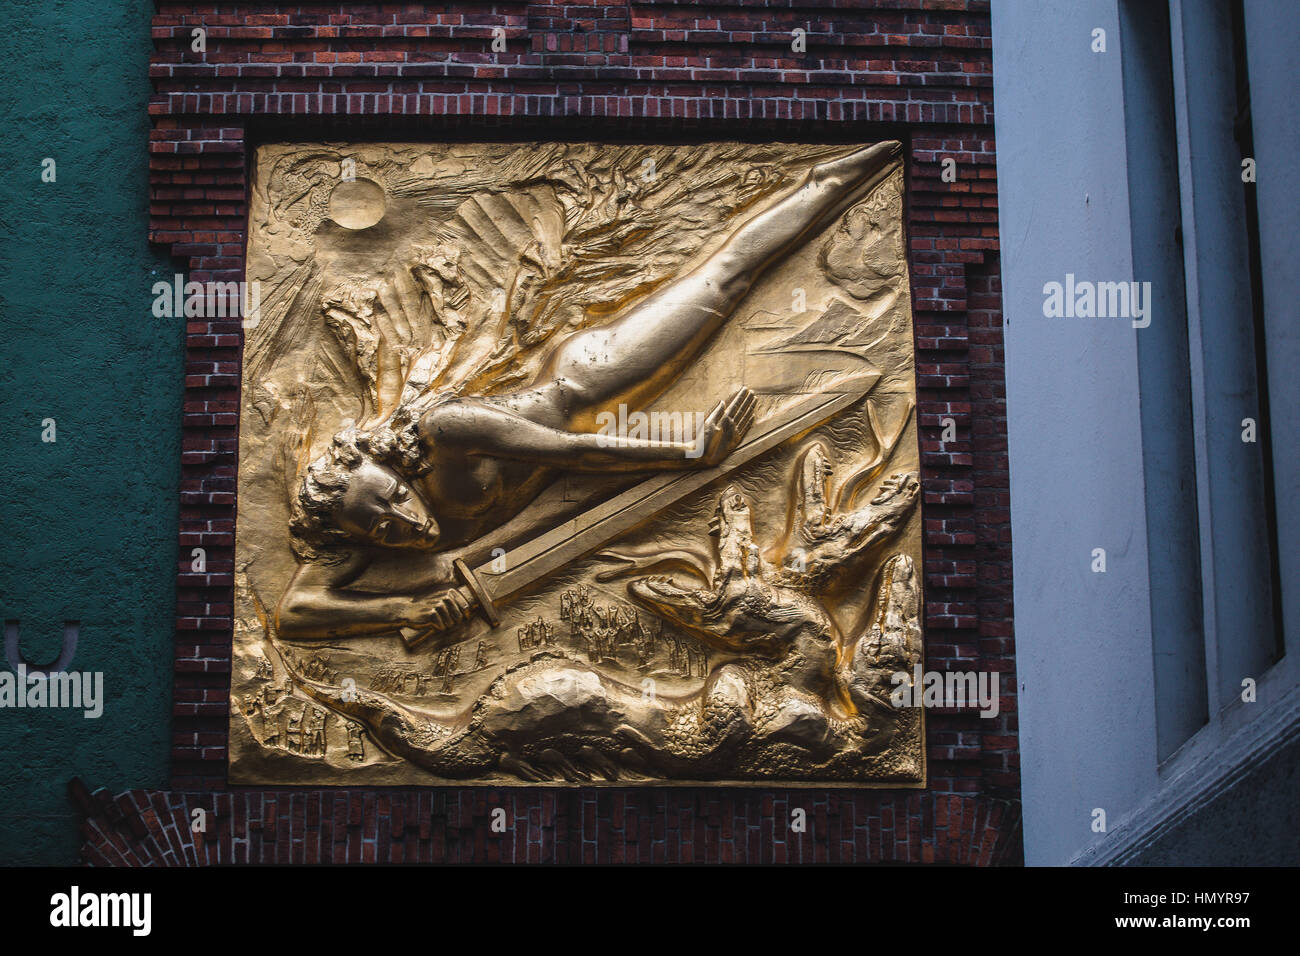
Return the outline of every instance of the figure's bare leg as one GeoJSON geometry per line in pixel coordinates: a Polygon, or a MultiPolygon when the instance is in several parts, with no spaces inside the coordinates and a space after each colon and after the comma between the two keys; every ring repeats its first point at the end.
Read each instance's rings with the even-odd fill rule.
{"type": "Polygon", "coordinates": [[[574,334],[558,346],[539,375],[529,396],[554,406],[570,419],[592,408],[620,402],[640,404],[661,393],[720,328],[768,265],[795,246],[806,234],[819,230],[859,199],[866,188],[875,183],[901,147],[888,141],[812,167],[799,187],[738,227],[718,250],[688,274],[668,284],[611,323],[574,334]]]}

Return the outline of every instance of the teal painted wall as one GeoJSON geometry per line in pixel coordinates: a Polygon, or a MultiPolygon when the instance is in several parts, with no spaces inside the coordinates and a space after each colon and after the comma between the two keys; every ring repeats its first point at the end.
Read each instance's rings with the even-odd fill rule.
{"type": "Polygon", "coordinates": [[[0,709],[0,864],[74,863],[80,839],[65,784],[73,776],[116,790],[166,784],[170,710],[184,326],[150,314],[152,282],[175,273],[172,261],[147,243],[150,17],[155,6],[148,0],[4,0],[0,13],[0,372],[0,618],[21,620],[22,646],[27,659],[44,664],[58,656],[64,619],[81,621],[80,645],[70,670],[104,672],[104,716],[92,721],[78,711],[0,709]],[[56,159],[56,183],[40,181],[44,157],[56,159]],[[41,442],[41,421],[57,421],[57,442],[41,442]]]}

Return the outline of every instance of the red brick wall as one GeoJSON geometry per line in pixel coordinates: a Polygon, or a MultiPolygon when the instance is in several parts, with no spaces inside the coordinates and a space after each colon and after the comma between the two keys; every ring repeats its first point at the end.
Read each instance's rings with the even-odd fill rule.
{"type": "Polygon", "coordinates": [[[235,863],[414,862],[645,863],[896,862],[983,865],[1020,862],[1017,804],[983,797],[928,793],[894,794],[877,791],[868,799],[847,791],[628,790],[568,791],[436,789],[167,792],[87,793],[79,786],[74,793],[87,815],[82,856],[91,865],[194,865],[235,863]],[[787,822],[796,806],[806,810],[807,832],[790,833],[787,822]],[[492,810],[506,809],[507,829],[501,834],[490,829],[492,810]],[[204,833],[193,832],[194,810],[204,810],[204,833]]]}
{"type": "Polygon", "coordinates": [[[922,450],[927,667],[1003,672],[1002,714],[996,719],[939,710],[928,714],[928,792],[712,790],[598,791],[488,790],[277,792],[227,788],[225,776],[231,639],[240,330],[237,319],[188,322],[173,728],[173,788],[183,792],[80,795],[89,818],[86,857],[96,862],[139,860],[452,860],[1019,861],[1019,776],[989,14],[987,0],[847,0],[583,3],[463,2],[446,5],[160,1],[154,21],[151,240],[170,246],[197,281],[242,279],[248,163],[257,142],[291,138],[745,138],[857,142],[900,137],[907,147],[908,211],[922,450]],[[210,807],[214,821],[204,836],[166,820],[195,807],[210,807]],[[493,806],[509,809],[510,833],[492,835],[485,822],[493,806]],[[790,809],[807,809],[809,832],[789,833],[790,809]],[[207,573],[189,571],[193,547],[207,549],[207,573]],[[942,182],[940,161],[957,162],[957,182],[942,182]],[[206,29],[206,52],[191,51],[193,28],[206,29]],[[957,441],[940,440],[945,416],[957,423],[957,441]],[[506,52],[491,51],[494,27],[504,32],[506,52]],[[791,50],[795,29],[804,30],[806,51],[791,50]]]}

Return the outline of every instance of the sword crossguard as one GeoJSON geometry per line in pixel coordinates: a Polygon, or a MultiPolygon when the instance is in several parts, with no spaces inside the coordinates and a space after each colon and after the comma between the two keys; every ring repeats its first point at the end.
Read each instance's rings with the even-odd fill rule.
{"type": "MultiPolygon", "coordinates": [[[[454,568],[465,584],[454,589],[470,608],[477,607],[493,628],[499,626],[501,618],[498,610],[480,581],[473,571],[459,558],[452,563],[454,568]]],[[[407,650],[414,650],[435,634],[440,632],[438,628],[425,628],[415,632],[403,627],[399,632],[403,643],[407,650]]]]}
{"type": "Polygon", "coordinates": [[[499,612],[491,598],[474,572],[463,560],[458,558],[453,562],[453,566],[471,592],[478,606],[489,623],[494,628],[499,627],[501,620],[499,612]]]}

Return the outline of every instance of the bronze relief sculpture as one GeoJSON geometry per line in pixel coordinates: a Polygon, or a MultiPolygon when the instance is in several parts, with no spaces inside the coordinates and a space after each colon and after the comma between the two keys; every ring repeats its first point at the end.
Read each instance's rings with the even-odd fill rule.
{"type": "Polygon", "coordinates": [[[269,145],[258,152],[250,217],[248,280],[261,283],[260,314],[245,321],[230,777],[240,783],[661,784],[699,781],[917,787],[925,782],[922,713],[892,706],[893,676],[920,661],[920,509],[911,316],[902,224],[902,169],[897,142],[862,147],[719,143],[686,146],[463,144],[269,145]]]}

